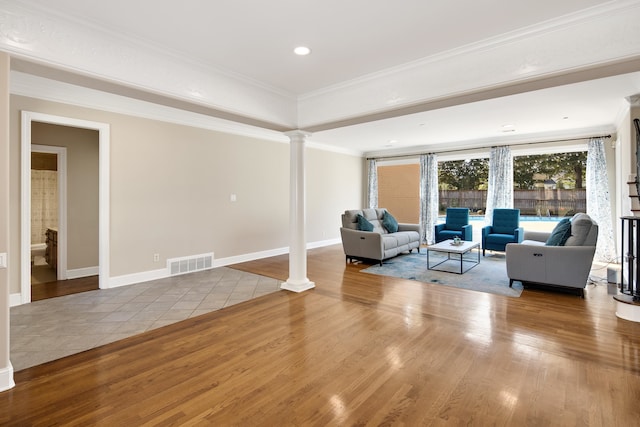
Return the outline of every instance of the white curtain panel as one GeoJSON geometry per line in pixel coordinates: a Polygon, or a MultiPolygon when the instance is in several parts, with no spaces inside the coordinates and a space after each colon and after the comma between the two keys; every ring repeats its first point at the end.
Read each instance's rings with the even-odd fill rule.
{"type": "Polygon", "coordinates": [[[608,185],[607,168],[603,138],[591,138],[588,143],[588,148],[586,170],[586,199],[587,213],[598,225],[598,236],[595,257],[596,261],[609,262],[616,261],[616,255],[609,190],[608,185]]]}
{"type": "Polygon", "coordinates": [[[367,199],[369,208],[378,208],[378,187],[377,168],[377,164],[375,159],[369,159],[368,162],[368,195],[367,199]]]}
{"type": "Polygon", "coordinates": [[[488,182],[487,199],[485,218],[485,224],[492,224],[493,210],[496,208],[513,208],[513,158],[510,148],[505,145],[500,147],[492,147],[490,152],[488,182]]]}
{"type": "Polygon", "coordinates": [[[56,228],[58,224],[58,193],[57,172],[46,170],[31,170],[31,244],[44,243],[46,230],[51,227],[56,228]]]}
{"type": "Polygon", "coordinates": [[[435,239],[435,232],[434,228],[438,218],[439,195],[438,188],[438,167],[437,156],[434,154],[422,154],[420,157],[420,223],[422,232],[421,241],[428,244],[434,243],[435,239]]]}

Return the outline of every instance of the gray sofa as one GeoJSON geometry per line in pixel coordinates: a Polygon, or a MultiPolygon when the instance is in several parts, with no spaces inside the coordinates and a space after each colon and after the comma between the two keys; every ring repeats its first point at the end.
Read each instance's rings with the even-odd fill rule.
{"type": "Polygon", "coordinates": [[[579,213],[571,218],[570,235],[563,246],[550,246],[544,245],[551,233],[525,231],[524,240],[520,243],[511,243],[506,245],[506,260],[507,274],[510,280],[510,286],[517,280],[524,284],[531,283],[574,289],[584,297],[584,289],[588,280],[596,248],[598,233],[598,225],[587,214],[579,213]]]}
{"type": "Polygon", "coordinates": [[[377,260],[382,266],[382,261],[395,256],[403,252],[409,252],[420,247],[420,224],[407,224],[399,223],[397,232],[389,233],[382,223],[383,216],[386,211],[383,207],[378,209],[348,210],[342,215],[341,237],[347,262],[356,259],[364,259],[377,260]],[[358,231],[357,220],[358,213],[374,225],[373,231],[358,231]]]}

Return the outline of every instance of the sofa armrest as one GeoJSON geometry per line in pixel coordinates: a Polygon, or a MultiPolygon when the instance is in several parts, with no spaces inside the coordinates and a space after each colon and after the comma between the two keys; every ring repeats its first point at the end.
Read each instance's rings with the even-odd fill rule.
{"type": "Polygon", "coordinates": [[[525,231],[524,234],[524,240],[530,240],[542,242],[546,242],[549,237],[551,233],[547,232],[533,231],[525,231]]]}
{"type": "Polygon", "coordinates": [[[519,227],[514,230],[515,241],[519,243],[523,241],[524,235],[524,229],[523,227],[519,227]]]}
{"type": "Polygon", "coordinates": [[[485,248],[486,246],[486,238],[492,231],[492,226],[490,225],[486,225],[488,226],[484,226],[481,230],[481,242],[482,248],[485,248]]]}
{"type": "Polygon", "coordinates": [[[472,226],[473,225],[469,224],[462,227],[462,240],[468,241],[472,241],[473,235],[472,226]]]}
{"type": "Polygon", "coordinates": [[[380,233],[355,230],[342,227],[340,230],[345,255],[349,256],[365,258],[377,260],[383,260],[384,250],[382,235],[380,233]]]}
{"type": "Polygon", "coordinates": [[[422,232],[420,228],[420,224],[414,224],[398,223],[398,231],[414,231],[418,234],[419,238],[422,238],[422,232]]]}
{"type": "Polygon", "coordinates": [[[435,224],[435,232],[438,233],[444,230],[446,225],[445,223],[435,224]]]}
{"type": "Polygon", "coordinates": [[[420,224],[399,223],[398,226],[398,231],[414,231],[418,232],[419,235],[420,233],[420,224]]]}

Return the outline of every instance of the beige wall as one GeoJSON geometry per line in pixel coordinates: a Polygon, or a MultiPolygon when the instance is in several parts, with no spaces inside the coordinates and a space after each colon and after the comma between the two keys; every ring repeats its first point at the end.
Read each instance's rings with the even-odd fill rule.
{"type": "MultiPolygon", "coordinates": [[[[110,124],[111,137],[110,170],[110,277],[143,272],[163,268],[167,258],[187,256],[213,251],[217,259],[282,248],[289,245],[289,148],[288,144],[235,135],[17,96],[11,96],[11,203],[12,253],[19,254],[19,164],[20,110],[25,110],[110,124]],[[160,262],[153,262],[153,253],[160,253],[160,262]],[[230,202],[230,194],[237,194],[237,202],[230,202]]],[[[339,214],[344,210],[360,204],[362,199],[362,157],[307,149],[307,241],[339,239],[339,214]]],[[[18,259],[13,259],[12,291],[19,292],[18,259]]]]}
{"type": "Polygon", "coordinates": [[[67,155],[67,270],[99,266],[98,253],[99,243],[98,236],[99,154],[98,131],[36,122],[32,122],[32,144],[62,147],[66,147],[67,155]]]}
{"type": "Polygon", "coordinates": [[[361,158],[343,155],[316,149],[308,149],[306,153],[307,177],[306,181],[307,193],[307,240],[311,242],[340,238],[341,216],[347,209],[360,208],[363,196],[362,189],[366,185],[362,179],[362,165],[361,158]]]}
{"type": "Polygon", "coordinates": [[[387,208],[399,222],[410,223],[418,223],[420,211],[420,196],[419,192],[420,186],[420,164],[406,164],[403,165],[378,166],[378,206],[387,208]]]}

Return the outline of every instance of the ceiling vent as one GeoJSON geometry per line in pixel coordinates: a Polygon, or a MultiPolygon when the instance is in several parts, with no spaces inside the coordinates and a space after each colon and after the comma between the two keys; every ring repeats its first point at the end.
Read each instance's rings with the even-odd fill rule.
{"type": "Polygon", "coordinates": [[[170,276],[179,275],[213,268],[214,253],[203,254],[178,258],[167,259],[167,267],[170,276]]]}

